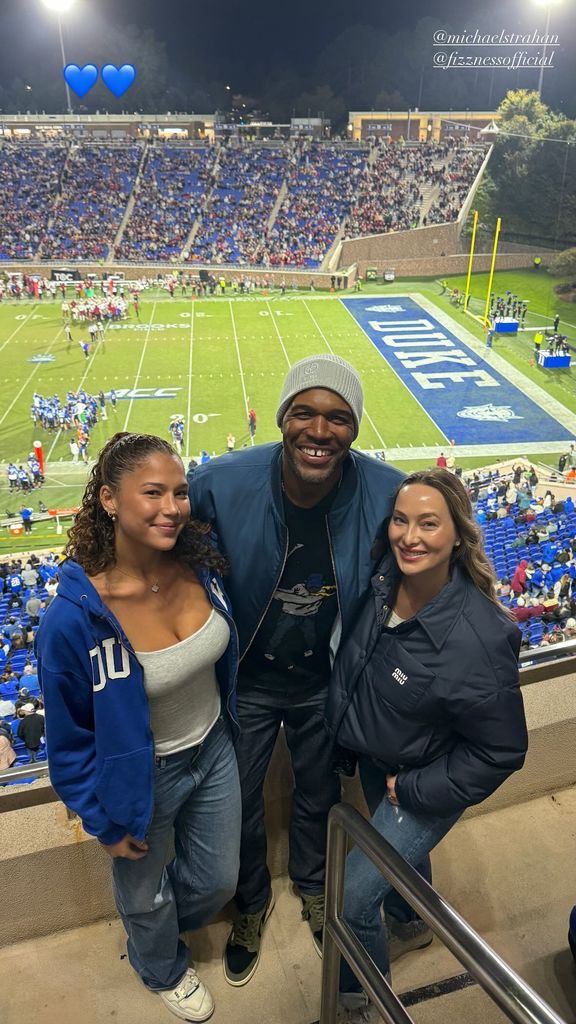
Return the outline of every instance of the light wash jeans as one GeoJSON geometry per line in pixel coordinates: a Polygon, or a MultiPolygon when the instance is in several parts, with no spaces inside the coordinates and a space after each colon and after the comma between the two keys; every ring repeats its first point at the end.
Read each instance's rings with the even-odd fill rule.
{"type": "MultiPolygon", "coordinates": [[[[372,816],[371,825],[415,868],[427,863],[428,854],[449,831],[459,818],[460,813],[448,818],[438,818],[427,815],[418,815],[392,805],[387,798],[386,774],[370,757],[359,757],[360,777],[372,816]]],[[[386,974],[390,970],[386,929],[381,913],[382,903],[387,904],[386,897],[392,890],[392,886],[366,856],[356,846],[347,857],[344,902],[344,918],[382,973],[386,974]]],[[[361,985],[342,956],[341,960],[340,993],[360,993],[361,985]]]]}
{"type": "Polygon", "coordinates": [[[175,988],[189,966],[187,947],[179,937],[179,931],[202,927],[234,896],[238,873],[241,814],[240,794],[236,758],[227,720],[220,717],[203,743],[188,750],[156,760],[154,791],[154,814],[146,836],[149,847],[147,856],[136,862],[123,857],[113,859],[113,878],[116,903],[128,935],[127,949],[130,962],[146,986],[155,991],[175,988]],[[176,856],[167,864],[173,840],[176,856]]]}

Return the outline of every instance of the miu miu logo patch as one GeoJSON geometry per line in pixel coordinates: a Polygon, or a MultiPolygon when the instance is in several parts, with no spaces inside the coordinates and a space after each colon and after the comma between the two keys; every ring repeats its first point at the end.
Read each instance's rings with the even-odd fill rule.
{"type": "Polygon", "coordinates": [[[401,685],[403,685],[408,681],[408,676],[404,673],[397,667],[392,673],[392,678],[401,685]]]}

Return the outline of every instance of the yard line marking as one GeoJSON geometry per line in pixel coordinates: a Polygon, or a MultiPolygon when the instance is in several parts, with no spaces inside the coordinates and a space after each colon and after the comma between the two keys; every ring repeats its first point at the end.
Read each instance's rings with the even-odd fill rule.
{"type": "Polygon", "coordinates": [[[194,338],[195,310],[195,303],[191,299],[190,344],[189,351],[188,386],[188,395],[187,416],[186,420],[187,428],[187,432],[185,450],[187,459],[191,457],[190,452],[190,434],[191,412],[192,386],[192,366],[194,338]]]}
{"type": "MultiPolygon", "coordinates": [[[[21,388],[15,396],[10,405],[0,419],[0,426],[15,406],[23,392],[30,384],[33,378],[43,364],[37,363],[24,383],[21,388]]],[[[57,334],[47,349],[45,354],[48,354],[57,341],[64,328],[59,327],[57,334]]]]}
{"type": "MultiPolygon", "coordinates": [[[[310,316],[317,329],[331,353],[335,354],[326,337],[309,308],[306,301],[303,301],[303,304],[310,316]]],[[[363,414],[368,420],[378,438],[383,449],[387,447],[385,442],[368,412],[367,408],[364,405],[363,414]]]]}
{"type": "MultiPolygon", "coordinates": [[[[89,360],[86,361],[86,366],[85,371],[81,378],[80,382],[75,389],[76,393],[82,388],[83,384],[91,369],[98,350],[98,346],[104,342],[99,342],[95,344],[93,342],[93,353],[89,360]]],[[[46,457],[46,463],[50,460],[55,447],[62,433],[62,428],[60,427],[57,432],[53,442],[46,457]]],[[[109,328],[109,322],[105,326],[104,335],[109,328]]]]}
{"type": "MultiPolygon", "coordinates": [[[[154,302],[151,314],[139,364],[134,384],[132,390],[136,389],[141,374],[141,370],[145,356],[155,312],[157,303],[154,302]]],[[[129,420],[131,413],[134,400],[133,397],[130,401],[124,425],[123,430],[127,432],[129,420]]]]}
{"type": "Polygon", "coordinates": [[[13,332],[5,341],[0,348],[0,354],[6,346],[11,340],[30,320],[34,313],[34,306],[30,313],[19,325],[13,332]]]}
{"type": "MultiPolygon", "coordinates": [[[[245,385],[243,368],[240,354],[237,331],[236,328],[234,315],[233,311],[232,300],[229,300],[230,313],[231,317],[235,343],[242,387],[244,399],[246,416],[248,416],[248,402],[246,389],[245,385]]],[[[254,436],[250,437],[251,446],[254,446],[254,436]]]]}
{"type": "Polygon", "coordinates": [[[291,363],[286,349],[284,345],[283,340],[277,325],[277,319],[274,315],[269,301],[267,301],[267,305],[281,346],[283,351],[289,368],[291,367],[291,363]]]}

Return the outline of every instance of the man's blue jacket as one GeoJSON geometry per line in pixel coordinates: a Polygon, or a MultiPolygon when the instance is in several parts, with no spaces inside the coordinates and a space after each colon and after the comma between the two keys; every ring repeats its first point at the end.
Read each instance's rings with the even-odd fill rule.
{"type": "MultiPolygon", "coordinates": [[[[148,701],[144,689],[142,668],[118,620],[106,606],[79,564],[69,559],[59,567],[59,590],[43,618],[35,640],[39,677],[45,700],[46,736],[51,784],[66,805],[80,816],[85,830],[107,845],[119,842],[127,833],[140,840],[144,839],[153,812],[154,740],[150,725],[148,701]]],[[[213,607],[225,615],[231,631],[229,646],[216,664],[223,711],[229,714],[233,730],[237,730],[234,696],[238,660],[236,632],[219,578],[214,572],[195,570],[213,607]]]]}
{"type": "MultiPolygon", "coordinates": [[[[282,443],[271,443],[224,455],[192,471],[188,476],[192,515],[214,524],[220,550],[229,558],[230,572],[226,585],[239,635],[240,657],[246,653],[265,615],[282,575],[288,551],[288,531],[284,518],[281,475],[282,443]]],[[[391,500],[404,476],[398,469],[351,449],[346,461],[341,484],[326,519],[337,587],[339,622],[332,638],[332,651],[336,649],[339,635],[348,631],[368,587],[375,563],[371,552],[384,520],[391,514],[391,500]]]]}

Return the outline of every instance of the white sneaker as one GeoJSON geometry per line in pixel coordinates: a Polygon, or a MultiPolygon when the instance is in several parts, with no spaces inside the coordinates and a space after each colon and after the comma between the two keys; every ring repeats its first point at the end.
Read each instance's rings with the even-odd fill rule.
{"type": "Polygon", "coordinates": [[[167,1008],[175,1015],[184,1021],[201,1022],[208,1020],[214,1012],[214,1001],[210,992],[199,979],[194,968],[189,968],[176,988],[172,990],[162,991],[158,993],[167,1008]]]}

